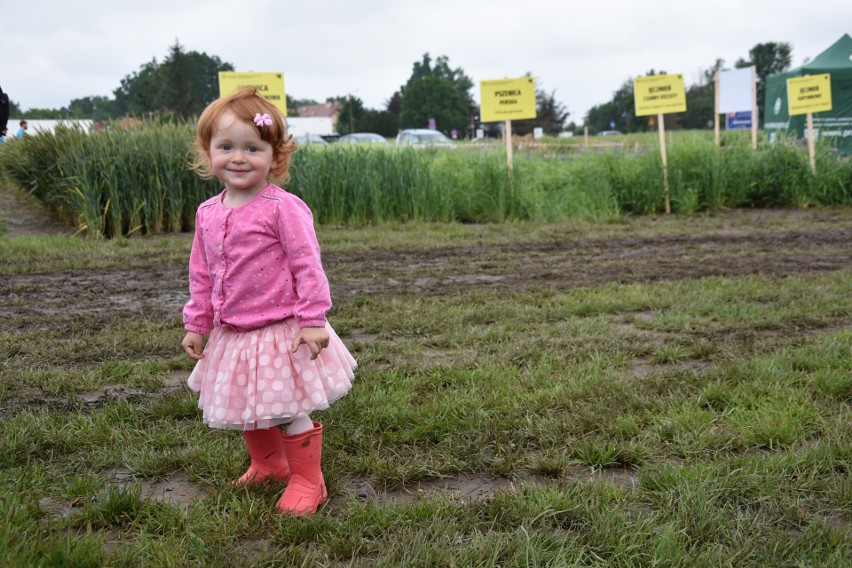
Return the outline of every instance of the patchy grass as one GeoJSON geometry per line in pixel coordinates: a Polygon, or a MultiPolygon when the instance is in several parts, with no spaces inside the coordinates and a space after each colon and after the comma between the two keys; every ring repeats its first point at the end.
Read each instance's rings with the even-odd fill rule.
{"type": "MultiPolygon", "coordinates": [[[[232,566],[236,557],[245,565],[328,566],[848,566],[852,560],[852,444],[852,269],[781,276],[762,274],[624,283],[608,282],[560,290],[531,286],[513,290],[447,288],[440,294],[356,294],[337,304],[331,320],[360,362],[354,390],[330,409],[314,416],[325,424],[324,468],[332,500],[313,518],[293,519],[271,513],[281,487],[234,488],[228,483],[245,469],[247,458],[240,433],[211,431],[201,424],[196,395],[174,385],[192,366],[178,354],[179,313],[75,310],[74,296],[65,297],[72,315],[24,311],[31,294],[50,294],[21,280],[1,290],[8,315],[0,323],[0,484],[0,565],[151,566],[232,566]]],[[[621,238],[654,233],[693,235],[732,230],[724,219],[709,216],[577,225],[519,226],[404,225],[321,232],[328,253],[404,250],[569,238],[621,238]]],[[[24,237],[0,240],[0,265],[16,274],[103,270],[131,264],[185,262],[186,236],[106,241],[24,237]]],[[[734,230],[758,233],[797,227],[792,217],[734,230]]],[[[827,216],[809,223],[827,229],[833,221],[827,216]]]]}

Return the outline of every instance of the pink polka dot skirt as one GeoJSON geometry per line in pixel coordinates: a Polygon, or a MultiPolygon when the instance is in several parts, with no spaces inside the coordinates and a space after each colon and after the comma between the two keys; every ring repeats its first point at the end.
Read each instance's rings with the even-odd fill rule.
{"type": "Polygon", "coordinates": [[[202,410],[204,423],[213,428],[243,430],[263,429],[289,422],[292,418],[326,408],[349,391],[357,363],[332,328],[326,324],[330,337],[329,346],[321,351],[317,359],[311,361],[308,347],[303,345],[293,354],[290,347],[299,330],[294,318],[242,334],[225,328],[217,328],[212,332],[204,350],[205,358],[198,362],[188,380],[189,389],[200,393],[199,406],[202,410]]]}

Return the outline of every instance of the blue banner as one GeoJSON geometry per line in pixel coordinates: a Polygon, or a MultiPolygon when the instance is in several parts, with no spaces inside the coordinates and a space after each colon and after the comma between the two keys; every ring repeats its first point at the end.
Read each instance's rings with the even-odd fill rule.
{"type": "Polygon", "coordinates": [[[749,111],[730,113],[726,114],[726,129],[730,130],[745,129],[752,129],[751,112],[749,111]]]}

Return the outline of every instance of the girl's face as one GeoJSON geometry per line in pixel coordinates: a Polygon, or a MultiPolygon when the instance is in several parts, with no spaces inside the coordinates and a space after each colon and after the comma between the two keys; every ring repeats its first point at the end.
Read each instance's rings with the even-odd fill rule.
{"type": "Polygon", "coordinates": [[[210,142],[210,155],[212,170],[215,176],[230,190],[257,194],[267,186],[267,176],[274,163],[272,146],[260,138],[257,127],[247,124],[240,120],[232,112],[226,112],[222,116],[210,142]]]}

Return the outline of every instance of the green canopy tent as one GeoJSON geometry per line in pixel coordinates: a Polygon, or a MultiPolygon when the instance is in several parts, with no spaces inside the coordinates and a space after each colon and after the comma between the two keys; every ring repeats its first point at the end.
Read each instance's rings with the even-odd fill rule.
{"type": "Polygon", "coordinates": [[[813,114],[814,129],[817,139],[827,140],[843,154],[852,154],[852,37],[845,33],[841,38],[811,61],[790,71],[768,76],[766,80],[764,115],[764,128],[770,135],[770,139],[774,140],[778,133],[795,136],[801,138],[805,136],[806,115],[789,116],[786,82],[788,78],[828,73],[831,77],[832,110],[813,114]]]}

